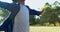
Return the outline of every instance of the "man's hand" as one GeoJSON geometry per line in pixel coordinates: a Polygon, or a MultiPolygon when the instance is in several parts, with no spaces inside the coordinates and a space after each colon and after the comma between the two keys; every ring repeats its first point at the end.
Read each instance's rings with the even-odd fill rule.
{"type": "Polygon", "coordinates": [[[44,11],[43,9],[41,12],[42,15],[45,15],[46,13],[45,9],[44,11]]]}

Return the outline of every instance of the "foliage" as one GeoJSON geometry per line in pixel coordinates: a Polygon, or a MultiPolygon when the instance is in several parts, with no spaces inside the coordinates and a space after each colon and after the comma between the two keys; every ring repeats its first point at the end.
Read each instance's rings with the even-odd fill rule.
{"type": "Polygon", "coordinates": [[[54,4],[55,4],[55,6],[54,7],[52,7],[53,6],[47,3],[45,4],[44,8],[42,10],[45,10],[46,11],[46,14],[45,15],[40,16],[40,24],[43,24],[49,22],[49,24],[54,24],[54,26],[56,26],[56,22],[60,23],[60,20],[59,18],[58,15],[60,15],[60,7],[56,5],[56,4],[59,4],[55,2],[54,4]],[[55,3],[56,3],[56,4],[55,3]]]}
{"type": "Polygon", "coordinates": [[[30,15],[30,19],[29,17],[30,21],[30,25],[35,25],[36,22],[35,21],[34,15],[30,15]]]}

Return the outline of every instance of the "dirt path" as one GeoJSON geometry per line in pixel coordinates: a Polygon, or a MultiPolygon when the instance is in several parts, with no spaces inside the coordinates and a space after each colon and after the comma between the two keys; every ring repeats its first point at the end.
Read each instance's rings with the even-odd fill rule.
{"type": "Polygon", "coordinates": [[[37,26],[30,26],[30,32],[60,32],[60,27],[49,27],[37,26]]]}

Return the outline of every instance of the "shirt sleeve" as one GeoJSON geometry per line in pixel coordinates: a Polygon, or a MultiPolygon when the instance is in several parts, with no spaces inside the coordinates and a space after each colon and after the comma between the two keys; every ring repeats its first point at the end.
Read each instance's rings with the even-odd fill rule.
{"type": "Polygon", "coordinates": [[[27,5],[26,7],[28,8],[30,16],[31,15],[38,15],[38,17],[41,13],[42,12],[32,9],[30,9],[27,5]]]}

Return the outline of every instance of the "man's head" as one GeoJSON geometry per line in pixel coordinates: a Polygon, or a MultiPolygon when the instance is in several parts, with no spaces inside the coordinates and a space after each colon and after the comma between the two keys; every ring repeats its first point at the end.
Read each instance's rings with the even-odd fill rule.
{"type": "Polygon", "coordinates": [[[22,1],[26,1],[24,0],[13,0],[11,1],[17,2],[22,1]]]}
{"type": "Polygon", "coordinates": [[[11,1],[17,2],[17,0],[13,0],[11,1]]]}
{"type": "Polygon", "coordinates": [[[13,0],[11,1],[17,2],[21,4],[24,4],[25,2],[25,0],[13,0]]]}

